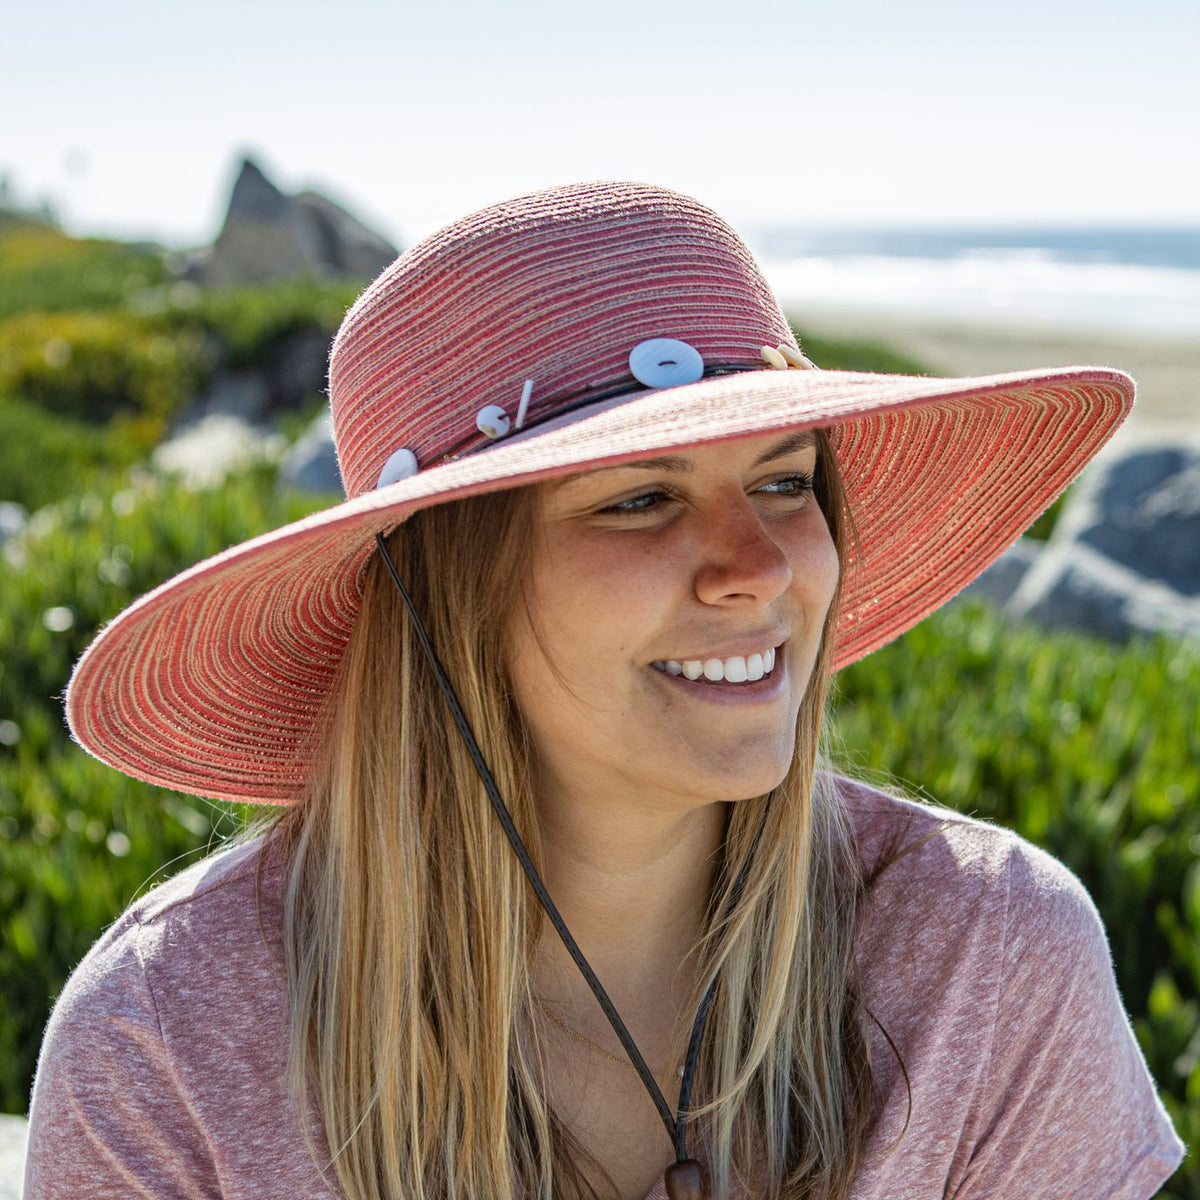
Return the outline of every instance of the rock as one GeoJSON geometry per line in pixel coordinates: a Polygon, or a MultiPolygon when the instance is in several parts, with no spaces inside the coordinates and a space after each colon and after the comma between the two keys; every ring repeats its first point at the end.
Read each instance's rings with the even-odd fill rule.
{"type": "Polygon", "coordinates": [[[301,275],[314,274],[367,280],[375,276],[398,255],[396,248],[327,198],[309,191],[291,197],[277,189],[253,161],[245,158],[233,189],[224,224],[208,256],[194,260],[201,281],[211,287],[260,282],[301,275]]]}
{"type": "Polygon", "coordinates": [[[265,373],[271,411],[295,411],[315,396],[325,396],[331,337],[314,328],[300,328],[289,334],[273,352],[265,366],[265,373]]]}
{"type": "Polygon", "coordinates": [[[1078,628],[1118,641],[1136,632],[1200,637],[1200,435],[1189,428],[1168,432],[1162,427],[1149,426],[1106,449],[1072,491],[1046,549],[1025,575],[1006,608],[1014,616],[1027,617],[1047,626],[1078,628]]]}
{"type": "Polygon", "coordinates": [[[306,216],[306,222],[312,234],[319,265],[334,274],[353,279],[372,280],[397,257],[399,251],[385,239],[362,224],[334,202],[316,192],[306,190],[294,196],[294,203],[306,216]]]}
{"type": "Polygon", "coordinates": [[[22,1190],[27,1134],[27,1120],[21,1116],[0,1115],[0,1200],[19,1200],[22,1190]]]}
{"type": "Polygon", "coordinates": [[[1032,570],[1008,608],[1014,616],[1031,619],[1046,627],[1078,629],[1117,642],[1125,641],[1132,633],[1166,633],[1180,637],[1200,637],[1200,599],[1185,597],[1162,584],[1145,579],[1077,542],[1048,550],[1043,561],[1032,570]]]}
{"type": "Polygon", "coordinates": [[[320,415],[282,458],[278,477],[281,484],[308,493],[344,494],[333,438],[331,417],[328,412],[320,415]]]}
{"type": "Polygon", "coordinates": [[[252,423],[265,422],[278,413],[296,411],[315,397],[324,397],[330,338],[317,329],[299,328],[288,335],[270,353],[260,365],[245,369],[220,369],[215,371],[206,389],[189,408],[184,421],[190,423],[210,415],[234,416],[252,423]]]}
{"type": "Polygon", "coordinates": [[[1089,507],[1083,511],[1075,538],[1145,578],[1156,580],[1187,596],[1200,596],[1200,437],[1191,444],[1151,444],[1108,463],[1106,469],[1097,473],[1083,499],[1089,507]]]}
{"type": "Polygon", "coordinates": [[[189,409],[183,425],[193,425],[210,416],[227,416],[249,423],[260,422],[266,418],[272,406],[270,384],[263,372],[256,370],[222,370],[215,372],[206,390],[189,409]]]}
{"type": "Polygon", "coordinates": [[[1002,607],[1010,599],[1041,552],[1043,544],[1032,539],[1020,538],[960,594],[961,599],[984,598],[1002,607]]]}

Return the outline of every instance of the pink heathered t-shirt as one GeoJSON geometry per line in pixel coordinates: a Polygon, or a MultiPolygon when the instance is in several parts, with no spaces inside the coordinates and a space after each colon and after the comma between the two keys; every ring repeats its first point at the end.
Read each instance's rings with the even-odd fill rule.
{"type": "MultiPolygon", "coordinates": [[[[858,949],[867,1004],[903,1056],[912,1098],[895,1056],[874,1024],[871,1032],[879,1101],[853,1200],[1150,1198],[1179,1163],[1183,1150],[1159,1102],[1116,990],[1107,942],[1096,912],[1080,883],[1057,861],[1002,829],[845,783],[842,789],[866,864],[892,845],[919,845],[880,874],[863,912],[858,949]]],[[[136,902],[95,945],[65,987],[49,1023],[34,1090],[24,1200],[153,1197],[157,1200],[331,1200],[340,1194],[329,1171],[324,1177],[304,1143],[302,1121],[317,1129],[314,1114],[299,1114],[286,1084],[287,1005],[281,956],[279,868],[266,871],[261,925],[255,889],[257,842],[200,862],[136,902]]],[[[663,1200],[661,1181],[648,1200],[663,1200]]]]}

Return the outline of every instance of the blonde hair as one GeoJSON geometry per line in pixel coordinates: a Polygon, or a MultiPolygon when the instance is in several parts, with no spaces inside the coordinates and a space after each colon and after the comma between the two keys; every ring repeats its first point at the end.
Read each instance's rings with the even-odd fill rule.
{"type": "MultiPolygon", "coordinates": [[[[276,827],[290,855],[284,917],[292,1024],[291,1080],[303,1107],[315,1098],[336,1179],[349,1200],[470,1200],[601,1195],[607,1180],[580,1149],[546,1100],[528,971],[544,918],[505,839],[389,579],[376,559],[366,572],[362,609],[345,659],[310,793],[276,827]]],[[[706,1143],[715,1198],[736,1179],[771,1198],[845,1197],[856,1169],[869,1113],[871,1073],[850,951],[859,879],[834,789],[817,766],[836,604],[800,715],[796,753],[785,780],[767,796],[732,805],[702,945],[695,1005],[714,973],[718,980],[697,1073],[692,1118],[706,1143]]],[[[535,863],[540,859],[527,737],[509,682],[504,637],[522,592],[532,492],[524,489],[448,504],[417,514],[387,540],[535,863]]],[[[822,434],[817,493],[841,553],[844,501],[827,441],[822,434]]]]}

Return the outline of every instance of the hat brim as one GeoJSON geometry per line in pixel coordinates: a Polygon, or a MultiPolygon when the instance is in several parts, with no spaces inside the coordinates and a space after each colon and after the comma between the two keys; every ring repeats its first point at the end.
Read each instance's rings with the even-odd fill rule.
{"type": "Polygon", "coordinates": [[[374,549],[374,536],[431,505],[681,449],[763,433],[829,426],[858,538],[848,551],[834,659],[839,668],[891,641],[955,595],[1003,552],[1068,484],[1119,426],[1133,404],[1133,380],[1113,369],[1080,367],[961,379],[807,371],[755,371],[647,393],[430,469],[247,541],[188,569],[134,603],[104,628],[77,664],[67,692],[67,718],[78,744],[103,761],[146,782],[207,797],[257,803],[292,803],[303,792],[316,728],[359,608],[361,570],[374,549]]]}

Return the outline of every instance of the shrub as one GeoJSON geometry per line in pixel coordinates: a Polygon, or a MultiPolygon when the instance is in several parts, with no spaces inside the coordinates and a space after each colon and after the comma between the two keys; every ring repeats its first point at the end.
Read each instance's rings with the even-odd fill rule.
{"type": "Polygon", "coordinates": [[[331,338],[362,287],[358,284],[309,278],[300,278],[271,284],[212,290],[170,288],[161,290],[158,302],[143,302],[143,309],[157,318],[157,327],[167,333],[201,331],[215,338],[223,350],[223,361],[234,367],[258,365],[291,334],[308,328],[331,338]]]}
{"type": "Polygon", "coordinates": [[[142,439],[122,421],[100,428],[76,419],[49,414],[40,406],[18,399],[0,397],[0,500],[16,501],[31,511],[62,498],[64,491],[101,486],[115,468],[132,466],[146,451],[142,439]]]}
{"type": "Polygon", "coordinates": [[[144,441],[150,446],[162,435],[168,420],[195,393],[216,357],[196,330],[179,329],[170,337],[145,318],[125,310],[100,313],[27,313],[0,323],[0,396],[20,396],[51,413],[101,425],[117,417],[140,418],[144,441]]]}
{"type": "Polygon", "coordinates": [[[805,354],[822,369],[922,375],[930,373],[928,367],[914,359],[865,339],[846,339],[804,335],[798,331],[801,346],[805,354]]]}
{"type": "Polygon", "coordinates": [[[0,222],[0,320],[21,312],[34,311],[50,312],[100,310],[120,305],[139,290],[162,282],[165,272],[162,255],[154,249],[95,239],[75,239],[42,222],[9,219],[0,222]]]}
{"type": "MultiPolygon", "coordinates": [[[[184,283],[141,292],[134,304],[104,312],[28,312],[0,320],[0,495],[34,508],[75,492],[103,474],[126,468],[137,454],[145,457],[203,390],[218,368],[259,369],[270,379],[276,358],[287,360],[289,337],[306,332],[319,341],[307,351],[319,357],[358,288],[344,283],[301,280],[266,286],[208,293],[184,283]],[[51,462],[65,469],[45,469],[51,462]]],[[[309,415],[319,397],[311,396],[303,411],[309,415]]],[[[311,363],[301,376],[314,373],[311,363]]]]}
{"type": "Polygon", "coordinates": [[[100,623],[166,576],[220,549],[333,500],[275,496],[271,471],[263,468],[208,492],[196,492],[146,476],[113,494],[88,493],[37,513],[26,533],[7,545],[0,559],[0,643],[6,648],[0,667],[0,936],[0,1104],[6,1112],[25,1112],[37,1049],[51,1001],[89,944],[141,889],[240,825],[239,810],[137,783],[91,759],[70,743],[61,714],[61,697],[71,666],[100,623]]]}

